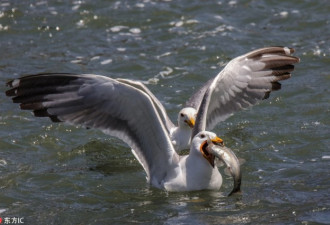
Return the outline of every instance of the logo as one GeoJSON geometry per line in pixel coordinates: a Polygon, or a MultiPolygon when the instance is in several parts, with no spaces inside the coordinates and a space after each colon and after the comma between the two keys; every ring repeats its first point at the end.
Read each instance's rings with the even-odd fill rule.
{"type": "Polygon", "coordinates": [[[7,217],[1,218],[0,216],[0,224],[24,224],[24,217],[7,217]]]}

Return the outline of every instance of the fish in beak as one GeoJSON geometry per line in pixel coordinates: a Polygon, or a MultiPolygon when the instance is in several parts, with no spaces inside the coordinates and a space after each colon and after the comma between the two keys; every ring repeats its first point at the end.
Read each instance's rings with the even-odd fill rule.
{"type": "Polygon", "coordinates": [[[232,150],[224,146],[223,141],[221,138],[217,137],[216,138],[207,140],[208,141],[204,141],[200,147],[200,150],[205,159],[207,159],[210,164],[214,168],[215,163],[214,165],[215,157],[216,157],[223,162],[224,162],[231,175],[233,178],[234,182],[234,186],[232,190],[229,195],[230,196],[235,193],[240,192],[241,181],[241,177],[240,164],[238,159],[232,150]]]}
{"type": "Polygon", "coordinates": [[[214,144],[213,140],[209,140],[206,149],[209,153],[213,155],[225,163],[226,166],[234,180],[234,185],[232,190],[228,196],[230,196],[235,193],[240,192],[241,180],[242,175],[241,174],[240,167],[240,163],[238,159],[234,153],[231,149],[226,147],[223,144],[222,146],[214,144]]]}
{"type": "Polygon", "coordinates": [[[212,145],[224,146],[223,140],[221,138],[217,137],[216,137],[212,139],[207,140],[209,141],[204,141],[200,147],[200,150],[203,156],[210,164],[214,169],[215,163],[214,164],[215,159],[215,155],[211,153],[208,149],[209,144],[212,143],[212,145]]]}

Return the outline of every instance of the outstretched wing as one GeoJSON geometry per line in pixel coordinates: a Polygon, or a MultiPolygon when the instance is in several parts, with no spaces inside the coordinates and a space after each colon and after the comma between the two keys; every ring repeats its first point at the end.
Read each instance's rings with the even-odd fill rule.
{"type": "Polygon", "coordinates": [[[91,128],[97,128],[110,135],[120,138],[132,148],[133,148],[138,159],[142,164],[152,184],[158,186],[166,174],[169,167],[178,157],[174,150],[165,127],[151,98],[144,92],[132,86],[104,76],[88,74],[83,75],[73,74],[40,74],[36,75],[32,75],[13,80],[6,84],[12,88],[6,92],[6,96],[13,96],[13,103],[20,103],[21,109],[28,110],[32,110],[35,116],[40,117],[50,117],[53,122],[66,122],[71,124],[80,125],[91,128]]]}
{"type": "Polygon", "coordinates": [[[175,127],[175,126],[170,119],[167,114],[165,109],[161,103],[147,87],[142,83],[138,81],[135,81],[127,79],[117,78],[116,80],[120,82],[125,83],[134,87],[144,92],[150,97],[153,102],[155,107],[157,110],[165,126],[168,133],[169,135],[171,130],[171,129],[175,127]]]}
{"type": "Polygon", "coordinates": [[[186,104],[194,105],[198,110],[198,113],[194,130],[193,135],[197,134],[201,130],[212,130],[217,123],[223,121],[236,112],[256,104],[262,100],[268,98],[271,91],[275,91],[281,88],[279,81],[289,79],[291,76],[290,72],[294,70],[294,63],[299,63],[299,58],[290,55],[295,51],[286,47],[268,47],[259,49],[238,57],[230,61],[222,71],[214,78],[210,80],[198,91],[193,96],[186,104]]]}

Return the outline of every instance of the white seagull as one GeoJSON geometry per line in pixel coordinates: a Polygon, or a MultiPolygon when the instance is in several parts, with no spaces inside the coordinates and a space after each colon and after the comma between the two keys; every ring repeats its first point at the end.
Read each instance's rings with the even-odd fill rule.
{"type": "Polygon", "coordinates": [[[219,74],[207,82],[198,90],[191,97],[185,104],[185,108],[180,111],[178,115],[178,126],[175,126],[168,117],[166,111],[162,105],[146,86],[139,82],[135,81],[120,79],[116,79],[122,82],[129,84],[139,89],[149,95],[158,111],[169,135],[176,151],[180,151],[184,149],[189,149],[191,140],[200,130],[211,130],[220,122],[225,120],[236,112],[252,106],[269,97],[271,91],[275,91],[281,88],[279,81],[289,79],[294,68],[294,64],[300,62],[299,58],[292,56],[294,49],[286,47],[265,47],[235,58],[231,60],[219,74]],[[196,122],[196,129],[192,130],[196,122]]]}
{"type": "MultiPolygon", "coordinates": [[[[220,158],[230,168],[239,168],[239,162],[233,152],[223,146],[221,150],[214,147],[207,147],[215,137],[213,133],[205,132],[205,130],[210,130],[219,122],[223,121],[235,112],[253,105],[268,97],[271,91],[281,89],[278,81],[290,78],[290,73],[294,68],[293,64],[299,62],[299,58],[291,56],[294,50],[286,47],[269,47],[256,50],[231,60],[223,70],[215,77],[210,80],[190,98],[186,104],[187,108],[182,109],[178,116],[178,127],[174,126],[168,117],[164,108],[155,96],[140,82],[124,79],[112,79],[104,76],[89,74],[82,75],[76,74],[44,74],[32,75],[12,80],[6,84],[12,88],[6,92],[7,96],[12,96],[15,103],[20,103],[21,109],[33,110],[35,116],[48,117],[55,122],[65,122],[92,128],[97,128],[108,134],[118,137],[124,141],[131,147],[134,154],[145,170],[149,181],[152,185],[169,190],[188,190],[215,189],[221,186],[220,174],[214,170],[214,156],[220,158]],[[175,151],[191,147],[189,156],[179,157],[175,151]],[[196,174],[195,181],[189,174],[196,174]]],[[[234,178],[234,187],[232,193],[239,191],[241,177],[239,169],[230,172],[234,178]]]]}
{"type": "Polygon", "coordinates": [[[155,100],[146,91],[125,82],[102,76],[94,75],[48,74],[38,74],[15,79],[6,84],[12,88],[6,92],[7,96],[12,96],[15,103],[20,103],[21,109],[32,110],[37,117],[50,117],[52,121],[57,122],[63,121],[71,124],[100,129],[105,133],[123,140],[133,149],[132,151],[146,172],[148,182],[153,186],[171,191],[187,191],[208,189],[217,190],[222,186],[222,177],[214,163],[215,157],[225,162],[229,169],[237,168],[231,171],[234,179],[234,186],[231,194],[240,191],[241,175],[239,168],[239,163],[234,153],[229,149],[222,147],[223,141],[213,133],[205,131],[201,131],[193,138],[189,155],[179,156],[176,152],[172,143],[161,111],[156,105],[155,100]]]}
{"type": "Polygon", "coordinates": [[[201,130],[211,130],[220,122],[225,120],[236,112],[252,106],[269,97],[271,91],[275,91],[281,89],[281,85],[278,81],[289,79],[294,68],[294,64],[300,62],[299,58],[292,56],[294,49],[286,47],[267,47],[255,50],[231,60],[218,75],[207,82],[186,102],[186,106],[198,110],[196,121],[191,138],[201,130]]]}

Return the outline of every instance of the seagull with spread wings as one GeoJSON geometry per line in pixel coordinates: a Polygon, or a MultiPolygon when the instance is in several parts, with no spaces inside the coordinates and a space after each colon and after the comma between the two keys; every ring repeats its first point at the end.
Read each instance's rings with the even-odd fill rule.
{"type": "Polygon", "coordinates": [[[27,76],[10,81],[6,84],[11,88],[5,94],[14,98],[13,103],[20,103],[21,109],[32,110],[36,117],[48,117],[54,122],[66,122],[71,124],[100,129],[105,133],[116,137],[124,141],[132,148],[132,152],[146,171],[148,180],[153,186],[173,191],[212,189],[219,189],[222,183],[222,176],[214,165],[215,156],[225,162],[228,168],[236,168],[231,173],[234,179],[233,193],[240,190],[241,173],[239,169],[239,163],[234,153],[229,149],[224,147],[222,140],[212,133],[205,130],[210,130],[219,122],[223,121],[235,112],[249,107],[268,97],[271,91],[280,89],[279,81],[288,79],[294,68],[293,64],[299,62],[298,58],[291,56],[293,49],[284,47],[270,47],[256,50],[231,60],[223,70],[199,89],[186,103],[187,107],[181,110],[179,114],[177,127],[171,122],[164,108],[157,98],[140,82],[124,79],[114,79],[104,76],[89,74],[40,74],[27,76]],[[190,152],[185,156],[179,156],[175,150],[179,150],[189,148],[190,152]],[[220,150],[213,146],[222,146],[220,150]]]}
{"type": "Polygon", "coordinates": [[[51,74],[38,74],[24,77],[7,82],[11,89],[5,93],[9,96],[13,96],[13,101],[20,104],[21,109],[33,110],[35,116],[48,117],[54,122],[65,122],[70,124],[99,129],[105,133],[123,140],[131,147],[134,155],[143,167],[147,175],[148,182],[153,186],[171,191],[184,191],[210,189],[218,190],[222,183],[222,177],[214,163],[215,157],[225,162],[229,167],[238,168],[233,174],[235,184],[232,193],[240,190],[241,174],[239,168],[239,163],[234,153],[223,146],[223,141],[213,133],[202,130],[192,141],[189,155],[179,156],[175,150],[160,111],[155,105],[154,100],[146,92],[124,82],[103,76],[91,75],[51,74]],[[214,148],[208,147],[212,145],[223,147],[222,152],[216,152],[214,148]],[[232,160],[226,162],[228,158],[232,160]]]}
{"type": "Polygon", "coordinates": [[[294,64],[299,62],[299,58],[292,56],[294,49],[286,47],[266,47],[248,53],[231,60],[219,74],[205,83],[201,88],[196,91],[185,104],[185,108],[181,109],[178,115],[178,126],[175,126],[168,117],[164,108],[154,95],[140,82],[121,79],[117,80],[131,85],[143,91],[151,97],[165,125],[175,149],[178,151],[189,149],[191,139],[201,130],[211,130],[220,122],[225,120],[236,112],[250,107],[269,97],[271,91],[276,91],[282,88],[279,81],[289,79],[294,68],[294,64]]]}

